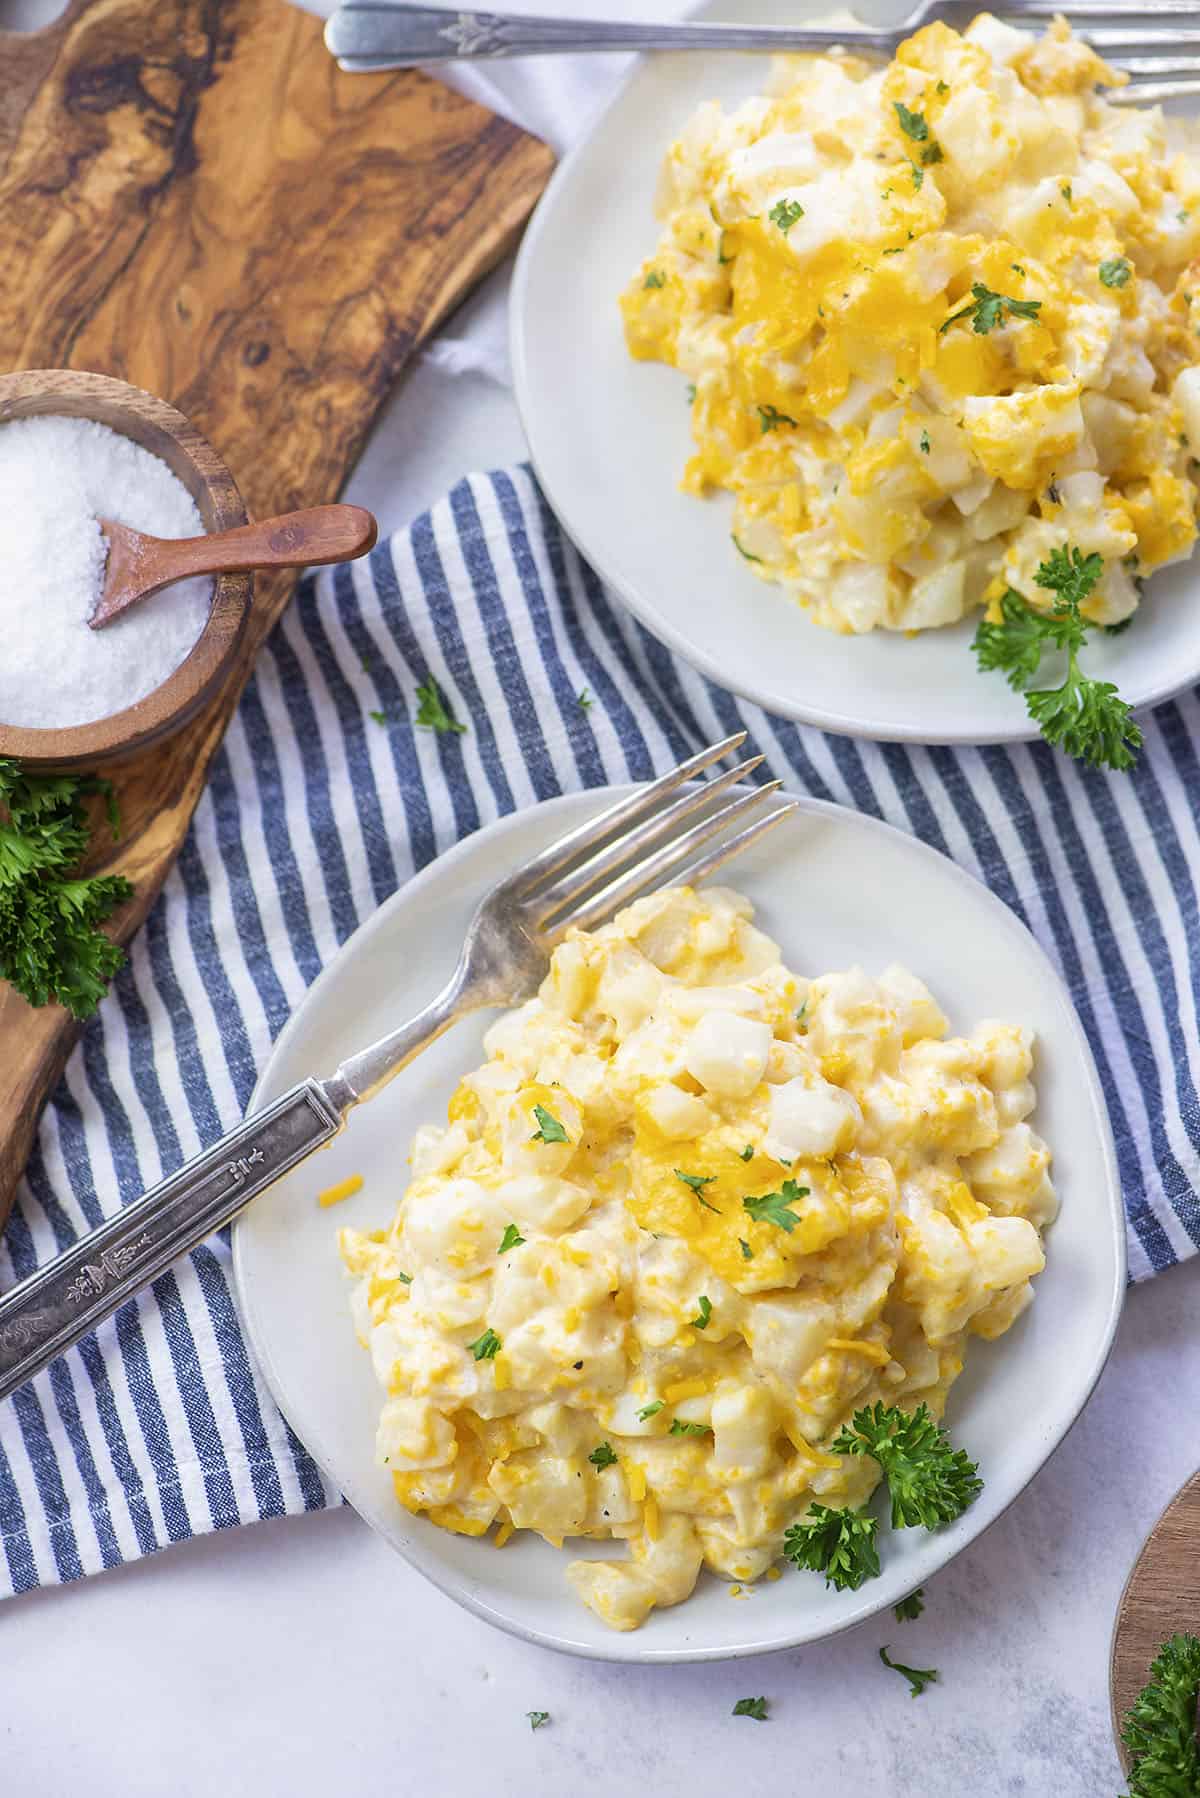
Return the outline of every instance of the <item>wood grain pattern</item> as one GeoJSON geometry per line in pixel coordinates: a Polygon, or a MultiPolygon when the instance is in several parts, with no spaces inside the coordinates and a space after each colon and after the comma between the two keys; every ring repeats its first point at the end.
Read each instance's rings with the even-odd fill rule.
{"type": "Polygon", "coordinates": [[[1130,1575],[1118,1610],[1111,1655],[1111,1693],[1114,1727],[1125,1772],[1129,1771],[1129,1759],[1120,1743],[1121,1720],[1146,1682],[1150,1665],[1166,1637],[1176,1633],[1200,1634],[1200,1475],[1199,1471],[1182,1488],[1151,1533],[1130,1575]]]}
{"type": "MultiPolygon", "coordinates": [[[[253,518],[336,499],[377,410],[409,354],[512,244],[551,170],[548,149],[415,71],[344,76],[323,48],[319,21],[276,0],[75,0],[54,26],[30,38],[0,32],[0,368],[64,366],[113,374],[160,395],[191,417],[229,465],[253,518]]],[[[138,894],[115,928],[126,939],[143,920],[176,853],[255,652],[282,612],[295,580],[286,572],[258,580],[238,675],[179,737],[117,771],[126,831],[117,851],[100,846],[96,865],[131,878],[138,894]]],[[[35,1012],[0,986],[0,1217],[4,1216],[33,1139],[39,1108],[64,1067],[75,1033],[56,1009],[35,1012]]]]}

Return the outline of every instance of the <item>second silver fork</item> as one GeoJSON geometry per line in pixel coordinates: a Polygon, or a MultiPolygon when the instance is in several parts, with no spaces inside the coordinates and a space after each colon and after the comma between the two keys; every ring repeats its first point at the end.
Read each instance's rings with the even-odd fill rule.
{"type": "Polygon", "coordinates": [[[593,928],[640,895],[669,882],[699,882],[795,810],[788,798],[763,807],[779,790],[778,780],[737,792],[764,759],[754,756],[700,784],[691,783],[745,741],[743,732],[704,750],[564,836],[488,892],[472,919],[457,967],[442,993],[412,1020],[345,1061],[331,1077],[307,1079],[243,1123],[0,1298],[0,1400],[33,1377],[185,1253],[234,1217],[249,1200],[339,1133],[353,1107],[369,1099],[457,1020],[471,1010],[516,1003],[532,995],[546,972],[550,952],[571,927],[593,928]]]}

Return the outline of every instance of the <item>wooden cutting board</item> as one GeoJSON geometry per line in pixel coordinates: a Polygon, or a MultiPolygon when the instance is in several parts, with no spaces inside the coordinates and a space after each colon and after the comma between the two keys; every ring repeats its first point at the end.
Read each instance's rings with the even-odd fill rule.
{"type": "MultiPolygon", "coordinates": [[[[75,0],[54,26],[31,36],[0,34],[0,370],[61,366],[116,375],[160,395],[192,418],[230,467],[253,517],[337,498],[379,407],[414,348],[514,243],[553,166],[547,147],[417,72],[342,75],[323,46],[320,21],[278,0],[75,0]]],[[[238,675],[184,732],[116,773],[124,827],[119,847],[99,845],[95,868],[127,875],[137,895],[114,925],[123,941],[140,926],[177,852],[256,651],[287,605],[294,575],[260,578],[238,675]]],[[[28,1157],[41,1107],[62,1072],[76,1032],[59,1007],[35,1011],[0,982],[0,1222],[28,1157]]]]}
{"type": "Polygon", "coordinates": [[[1121,1600],[1114,1632],[1111,1662],[1111,1693],[1114,1727],[1125,1772],[1129,1772],[1129,1758],[1119,1740],[1123,1718],[1147,1680],[1150,1664],[1165,1640],[1176,1632],[1200,1636],[1200,1471],[1185,1484],[1152,1531],[1134,1567],[1121,1600]]]}

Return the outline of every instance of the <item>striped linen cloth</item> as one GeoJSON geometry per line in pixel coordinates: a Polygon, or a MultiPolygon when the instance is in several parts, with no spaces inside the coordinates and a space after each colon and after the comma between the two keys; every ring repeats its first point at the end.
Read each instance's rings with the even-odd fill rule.
{"type": "MultiPolygon", "coordinates": [[[[1134,1277],[1147,1278],[1200,1246],[1197,992],[1200,987],[1200,924],[1193,868],[1200,867],[1200,698],[1190,691],[1145,718],[1146,748],[1132,777],[1084,771],[1042,745],[958,751],[860,743],[797,727],[744,704],[683,666],[615,604],[560,531],[527,468],[473,477],[369,559],[310,579],[265,650],[220,754],[180,859],[110,995],[84,1034],[46,1116],[0,1253],[0,1285],[22,1276],[214,1138],[241,1116],[274,1038],[325,962],[380,902],[442,850],[501,815],[577,787],[649,778],[706,743],[740,728],[791,788],[883,818],[950,855],[1013,907],[1063,971],[1096,1052],[1117,1138],[1134,1277]],[[417,687],[432,675],[468,732],[438,735],[415,725],[417,687]]],[[[0,1592],[73,1579],[201,1532],[336,1503],[337,1496],[277,1412],[247,1352],[232,1298],[228,1242],[223,1235],[198,1250],[0,1410],[0,1592]]]]}

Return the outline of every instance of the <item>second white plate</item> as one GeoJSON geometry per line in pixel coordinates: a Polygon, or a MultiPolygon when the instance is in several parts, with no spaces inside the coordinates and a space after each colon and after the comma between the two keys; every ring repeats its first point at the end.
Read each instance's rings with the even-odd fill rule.
{"type": "MultiPolygon", "coordinates": [[[[582,145],[562,162],[522,242],[512,294],[512,346],[516,394],[537,474],[552,507],[593,567],[656,636],[710,679],[785,717],[848,735],[926,743],[988,743],[1034,737],[1023,700],[996,674],[980,675],[970,646],[975,621],[909,638],[887,632],[847,639],[817,628],[782,590],[764,585],[739,559],[730,541],[730,497],[701,501],[679,492],[678,481],[692,448],[684,378],[671,368],[633,361],[625,348],[617,297],[657,239],[654,199],[663,154],[698,104],[715,97],[730,105],[761,89],[769,64],[763,56],[692,53],[647,57],[582,145]]],[[[1119,638],[1089,645],[1088,672],[1115,681],[1133,705],[1146,706],[1200,680],[1200,576],[1193,562],[1156,576],[1132,628],[1119,638]]],[[[708,0],[696,14],[782,25],[829,12],[828,0],[708,0]]]]}
{"type": "MultiPolygon", "coordinates": [[[[979,1462],[987,1485],[975,1505],[948,1530],[883,1532],[883,1574],[856,1592],[828,1591],[818,1577],[791,1572],[732,1603],[727,1584],[705,1574],[687,1603],[655,1613],[637,1633],[612,1633],[578,1602],[564,1578],[568,1555],[523,1532],[498,1554],[490,1542],[452,1535],[400,1508],[373,1446],[382,1395],[351,1323],[336,1239],[339,1224],[376,1228],[389,1224],[407,1181],[406,1157],[417,1125],[441,1119],[460,1074],[480,1062],[487,1012],[458,1025],[365,1107],[330,1148],[277,1183],[241,1216],[234,1232],[234,1263],[241,1306],[258,1362],[292,1427],[355,1507],[412,1565],[476,1614],[528,1639],[579,1654],[628,1662],[728,1658],[825,1638],[899,1600],[974,1539],[1016,1497],[1068,1430],[1104,1366],[1125,1290],[1125,1233],[1112,1141],[1092,1057],[1065,989],[1036,942],[1007,908],[948,860],[888,826],[813,800],[800,800],[798,812],[734,865],[728,878],[749,896],[791,967],[810,974],[860,962],[875,972],[898,960],[926,980],[958,1029],[993,1015],[1030,1025],[1037,1035],[1038,1127],[1051,1144],[1063,1212],[1047,1237],[1048,1262],[1033,1307],[999,1343],[975,1343],[947,1414],[956,1439],[979,1462]],[[332,1212],[316,1206],[318,1190],[353,1173],[364,1176],[363,1190],[332,1212]]],[[[309,993],[278,1041],[253,1100],[263,1104],[306,1075],[331,1073],[340,1059],[421,1009],[453,966],[475,904],[492,883],[615,798],[607,789],[555,800],[492,824],[434,863],[388,902],[349,940],[309,993]]]]}

